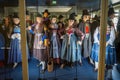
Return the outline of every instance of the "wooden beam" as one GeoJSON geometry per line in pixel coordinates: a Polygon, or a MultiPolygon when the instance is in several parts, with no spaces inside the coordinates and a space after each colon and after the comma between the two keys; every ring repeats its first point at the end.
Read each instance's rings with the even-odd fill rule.
{"type": "Polygon", "coordinates": [[[29,80],[28,67],[28,56],[26,46],[27,43],[25,42],[27,41],[26,36],[26,20],[25,22],[26,14],[25,16],[26,12],[25,0],[19,0],[19,13],[20,19],[20,23],[21,27],[20,25],[21,31],[21,42],[22,56],[22,70],[23,80],[29,80]]]}
{"type": "Polygon", "coordinates": [[[99,59],[99,63],[98,67],[99,65],[98,72],[98,80],[104,80],[105,64],[105,60],[106,46],[106,33],[107,23],[108,15],[107,17],[108,9],[108,0],[101,0],[101,12],[100,25],[100,29],[101,27],[100,32],[100,50],[99,59]]]}

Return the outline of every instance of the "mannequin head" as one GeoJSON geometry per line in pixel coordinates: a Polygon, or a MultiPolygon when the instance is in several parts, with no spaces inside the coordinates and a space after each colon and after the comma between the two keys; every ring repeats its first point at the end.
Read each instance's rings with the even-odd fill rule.
{"type": "Polygon", "coordinates": [[[50,14],[47,9],[43,12],[43,17],[46,18],[50,15],[50,14]]]}
{"type": "Polygon", "coordinates": [[[71,26],[74,24],[75,20],[69,19],[68,21],[68,25],[71,26]]]}
{"type": "Polygon", "coordinates": [[[20,23],[20,20],[18,16],[13,16],[13,22],[16,26],[17,25],[20,23]]]}
{"type": "Polygon", "coordinates": [[[37,12],[36,21],[37,23],[41,23],[42,21],[42,15],[38,13],[37,12]]]}
{"type": "Polygon", "coordinates": [[[89,20],[90,20],[90,15],[87,9],[85,9],[84,11],[83,9],[82,18],[84,22],[85,22],[89,20]]]}
{"type": "Polygon", "coordinates": [[[115,12],[113,7],[110,7],[108,11],[108,18],[109,16],[112,20],[115,16],[115,12]]]}
{"type": "Polygon", "coordinates": [[[51,18],[51,23],[56,23],[57,19],[57,16],[53,15],[51,18]]]}

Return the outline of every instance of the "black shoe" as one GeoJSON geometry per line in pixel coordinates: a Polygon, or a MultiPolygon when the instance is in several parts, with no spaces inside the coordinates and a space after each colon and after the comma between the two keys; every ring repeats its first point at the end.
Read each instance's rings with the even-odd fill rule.
{"type": "Polygon", "coordinates": [[[43,74],[45,71],[45,69],[43,69],[39,72],[43,74]]]}
{"type": "Polygon", "coordinates": [[[99,69],[94,69],[95,72],[99,71],[97,70],[99,69]]]}
{"type": "Polygon", "coordinates": [[[73,68],[74,64],[72,62],[70,66],[72,67],[70,68],[73,68]]]}
{"type": "Polygon", "coordinates": [[[82,62],[77,63],[81,66],[83,65],[82,62]]]}

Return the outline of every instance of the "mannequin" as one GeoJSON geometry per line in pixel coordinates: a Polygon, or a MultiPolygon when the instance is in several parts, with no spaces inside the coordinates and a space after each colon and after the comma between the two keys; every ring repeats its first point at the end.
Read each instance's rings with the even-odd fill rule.
{"type": "Polygon", "coordinates": [[[10,49],[8,55],[8,63],[14,63],[13,68],[15,68],[18,64],[18,63],[22,61],[21,56],[22,55],[21,50],[21,42],[20,44],[21,40],[20,29],[20,24],[19,26],[20,21],[19,17],[16,15],[14,15],[13,18],[14,27],[13,28],[13,34],[11,36],[10,49]]]}
{"type": "Polygon", "coordinates": [[[61,47],[60,40],[58,34],[58,26],[56,22],[57,18],[57,17],[53,15],[51,19],[50,30],[51,30],[50,33],[51,31],[50,41],[51,45],[50,43],[50,56],[54,59],[54,63],[60,64],[60,57],[61,47]]]}
{"type": "Polygon", "coordinates": [[[83,57],[88,59],[88,62],[90,60],[90,56],[92,43],[90,42],[92,42],[91,39],[91,28],[90,19],[90,15],[88,11],[89,10],[84,9],[86,10],[83,10],[82,18],[82,22],[79,24],[79,28],[85,35],[85,37],[83,41],[82,47],[83,53],[83,57]]]}
{"type": "Polygon", "coordinates": [[[7,61],[8,57],[8,52],[10,48],[9,49],[10,45],[10,41],[13,27],[12,24],[12,22],[11,17],[7,16],[4,18],[4,21],[1,27],[0,28],[1,35],[3,35],[5,43],[4,41],[4,48],[3,46],[4,53],[5,57],[4,55],[5,59],[5,64],[6,64],[8,60],[7,61]]]}
{"type": "MultiPolygon", "coordinates": [[[[64,20],[64,16],[60,15],[59,16],[58,18],[59,20],[57,24],[58,24],[58,31],[59,37],[60,37],[63,35],[65,34],[65,27],[64,20]]],[[[62,46],[62,39],[60,38],[60,43],[61,43],[62,46]]]]}
{"type": "Polygon", "coordinates": [[[5,41],[3,36],[0,31],[0,54],[1,52],[0,57],[0,67],[3,66],[4,66],[5,55],[4,51],[5,43],[5,41]]]}
{"type": "Polygon", "coordinates": [[[43,13],[43,23],[48,30],[49,30],[49,26],[50,22],[49,16],[50,14],[48,10],[46,9],[43,13]]]}
{"type": "MultiPolygon", "coordinates": [[[[114,28],[109,26],[108,24],[107,26],[106,41],[106,53],[105,64],[108,65],[114,65],[116,62],[116,53],[115,49],[114,44],[115,37],[114,28]]],[[[97,71],[98,69],[98,62],[99,52],[100,40],[99,42],[100,38],[100,29],[101,28],[97,27],[94,34],[94,43],[92,48],[91,59],[95,62],[95,66],[94,70],[97,71]]]]}
{"type": "Polygon", "coordinates": [[[76,61],[77,61],[81,64],[82,63],[81,56],[81,47],[82,41],[84,38],[84,34],[77,28],[76,27],[74,24],[75,20],[75,15],[70,15],[69,17],[67,29],[66,27],[65,32],[66,32],[65,35],[61,36],[62,40],[63,38],[61,53],[62,64],[61,67],[62,68],[67,64],[65,63],[69,63],[71,67],[73,67],[73,63],[76,61]]]}
{"type": "Polygon", "coordinates": [[[34,34],[34,38],[33,49],[33,57],[35,57],[39,62],[40,63],[36,66],[42,65],[41,73],[45,73],[44,72],[46,68],[46,63],[47,59],[46,48],[44,44],[44,41],[46,37],[44,35],[44,26],[42,22],[43,18],[42,20],[42,15],[38,13],[36,17],[36,23],[35,23],[32,25],[28,27],[28,29],[30,32],[30,33],[34,34]]]}
{"type": "MultiPolygon", "coordinates": [[[[30,33],[28,29],[27,31],[27,43],[30,54],[30,56],[32,56],[32,52],[33,42],[33,34],[30,33]]],[[[30,15],[29,11],[26,11],[26,27],[30,26],[31,24],[32,26],[32,20],[30,19],[30,15]]]]}

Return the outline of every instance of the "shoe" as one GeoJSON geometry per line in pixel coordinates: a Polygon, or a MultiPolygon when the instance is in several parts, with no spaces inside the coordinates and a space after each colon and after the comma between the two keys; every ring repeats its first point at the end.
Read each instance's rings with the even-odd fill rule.
{"type": "Polygon", "coordinates": [[[14,63],[13,68],[14,69],[18,64],[19,63],[14,63]]]}
{"type": "Polygon", "coordinates": [[[42,65],[41,62],[36,66],[38,67],[42,65]]]}
{"type": "Polygon", "coordinates": [[[83,65],[82,62],[79,62],[79,65],[82,66],[83,65]]]}
{"type": "Polygon", "coordinates": [[[73,64],[69,65],[72,67],[70,68],[73,68],[73,64]]]}
{"type": "Polygon", "coordinates": [[[97,72],[98,70],[99,69],[95,68],[94,71],[97,72]]]}
{"type": "Polygon", "coordinates": [[[43,69],[39,72],[43,74],[45,71],[45,69],[43,69]]]}
{"type": "Polygon", "coordinates": [[[63,68],[65,65],[66,64],[61,64],[60,68],[63,69],[63,68]]]}

